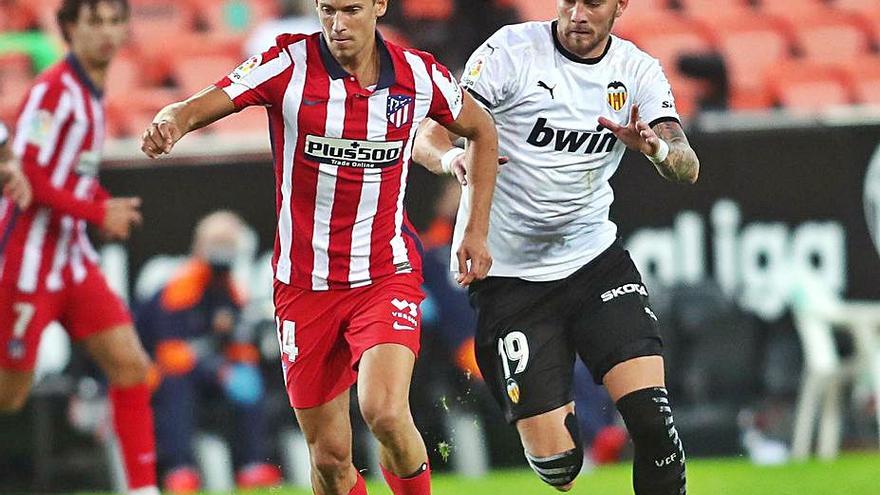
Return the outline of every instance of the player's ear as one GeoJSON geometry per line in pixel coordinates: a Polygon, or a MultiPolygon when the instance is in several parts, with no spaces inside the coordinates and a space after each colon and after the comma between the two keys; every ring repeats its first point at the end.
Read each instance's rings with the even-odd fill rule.
{"type": "Polygon", "coordinates": [[[384,16],[387,10],[388,0],[373,0],[375,10],[378,18],[384,16]]]}
{"type": "Polygon", "coordinates": [[[629,0],[618,0],[615,14],[615,18],[617,18],[621,17],[623,13],[628,6],[629,2],[629,0]]]}

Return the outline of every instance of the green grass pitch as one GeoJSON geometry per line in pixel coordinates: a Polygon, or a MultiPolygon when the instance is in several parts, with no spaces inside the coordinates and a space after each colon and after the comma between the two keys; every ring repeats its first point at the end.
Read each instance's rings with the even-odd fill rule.
{"type": "MultiPolygon", "coordinates": [[[[861,454],[849,454],[830,462],[812,461],[775,467],[757,467],[742,459],[688,460],[688,494],[696,495],[880,495],[880,454],[861,454]]],[[[449,475],[439,475],[434,477],[433,490],[434,495],[551,495],[559,493],[540,482],[529,470],[495,471],[482,479],[466,479],[449,475]]],[[[597,468],[580,476],[570,495],[632,495],[629,463],[597,468]]],[[[269,490],[245,492],[257,495],[310,495],[310,490],[283,487],[269,490]]],[[[390,495],[390,490],[382,483],[375,480],[369,483],[369,495],[390,495]]]]}

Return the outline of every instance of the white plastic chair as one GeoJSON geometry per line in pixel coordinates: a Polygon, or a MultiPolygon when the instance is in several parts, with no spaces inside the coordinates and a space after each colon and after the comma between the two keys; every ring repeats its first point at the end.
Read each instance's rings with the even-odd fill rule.
{"type": "MultiPolygon", "coordinates": [[[[842,301],[825,289],[814,284],[805,284],[798,289],[793,300],[794,318],[801,341],[804,357],[804,369],[797,407],[792,445],[792,455],[794,459],[806,459],[810,453],[814,427],[818,420],[819,426],[817,455],[823,459],[832,459],[838,455],[842,432],[842,403],[844,386],[857,377],[865,376],[869,377],[875,398],[880,401],[880,301],[842,301]],[[839,355],[833,337],[833,327],[851,333],[855,346],[855,351],[853,355],[845,359],[839,355]]],[[[876,419],[880,429],[880,407],[876,419]]]]}

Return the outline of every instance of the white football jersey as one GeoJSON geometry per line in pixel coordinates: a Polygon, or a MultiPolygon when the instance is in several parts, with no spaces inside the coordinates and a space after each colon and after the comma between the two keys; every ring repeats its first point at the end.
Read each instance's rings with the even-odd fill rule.
{"type": "MultiPolygon", "coordinates": [[[[469,59],[461,83],[494,115],[499,135],[500,154],[511,158],[499,173],[491,213],[489,245],[494,261],[489,275],[545,281],[565,278],[600,254],[615,241],[617,227],[608,217],[614,194],[609,183],[619,164],[626,147],[611,132],[597,124],[601,115],[622,125],[627,125],[633,104],[639,105],[641,119],[651,125],[678,118],[671,89],[658,61],[624,39],[613,36],[604,54],[594,59],[581,59],[566,50],[555,38],[555,21],[524,23],[503,27],[483,44],[469,59]]],[[[462,238],[470,209],[469,194],[463,192],[453,242],[453,269],[458,267],[454,254],[462,238]]]]}

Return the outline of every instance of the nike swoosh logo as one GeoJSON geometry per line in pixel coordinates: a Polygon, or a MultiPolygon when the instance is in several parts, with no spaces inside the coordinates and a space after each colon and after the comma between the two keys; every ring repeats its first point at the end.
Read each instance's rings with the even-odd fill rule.
{"type": "Polygon", "coordinates": [[[314,106],[326,103],[328,101],[326,100],[315,100],[303,99],[303,104],[306,106],[314,106]]]}
{"type": "Polygon", "coordinates": [[[415,330],[415,327],[410,326],[402,325],[395,321],[394,323],[393,321],[393,329],[396,330],[415,330]]]}

